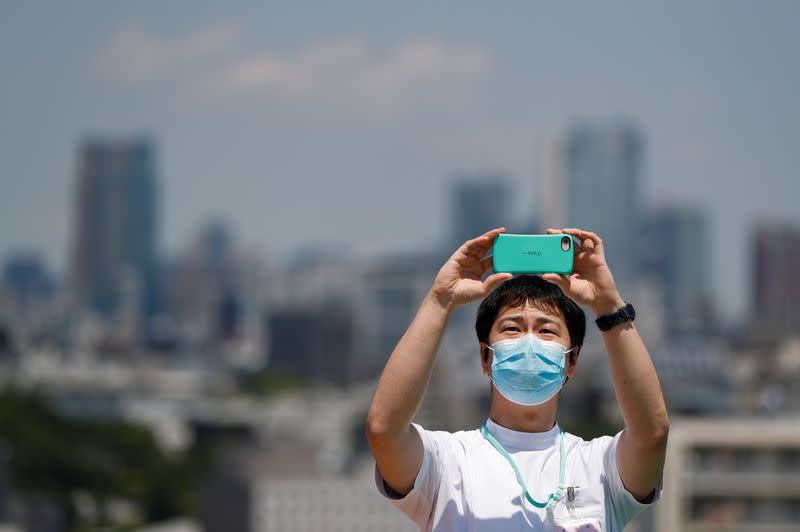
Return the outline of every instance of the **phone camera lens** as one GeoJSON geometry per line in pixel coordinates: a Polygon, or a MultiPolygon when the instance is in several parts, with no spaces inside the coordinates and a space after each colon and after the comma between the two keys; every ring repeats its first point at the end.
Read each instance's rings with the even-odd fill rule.
{"type": "Polygon", "coordinates": [[[563,251],[569,251],[571,243],[571,239],[567,236],[566,236],[562,238],[561,242],[561,246],[563,251]]]}

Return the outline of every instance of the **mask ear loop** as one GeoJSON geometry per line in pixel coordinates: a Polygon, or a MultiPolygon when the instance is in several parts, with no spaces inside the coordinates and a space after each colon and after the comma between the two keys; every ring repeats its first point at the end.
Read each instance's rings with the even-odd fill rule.
{"type": "MultiPolygon", "coordinates": [[[[564,352],[565,357],[570,351],[574,351],[576,346],[574,346],[564,352]]],[[[565,375],[564,381],[562,382],[562,386],[568,382],[570,377],[565,375]]],[[[576,350],[573,355],[577,358],[578,354],[576,350]]]]}
{"type": "MultiPolygon", "coordinates": [[[[487,357],[487,350],[491,350],[494,353],[495,350],[490,346],[489,347],[488,342],[486,345],[483,353],[485,358],[487,357]]],[[[493,382],[491,374],[491,367],[487,375],[490,381],[493,382]]]]}

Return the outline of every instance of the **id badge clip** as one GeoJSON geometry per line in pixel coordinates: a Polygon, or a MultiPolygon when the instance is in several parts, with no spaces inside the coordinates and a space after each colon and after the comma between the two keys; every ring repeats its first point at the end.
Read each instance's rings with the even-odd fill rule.
{"type": "Polygon", "coordinates": [[[569,519],[554,524],[551,530],[554,532],[602,532],[602,524],[599,518],[578,518],[575,509],[575,503],[578,493],[579,487],[575,486],[566,488],[566,495],[564,502],[569,515],[569,519]]]}

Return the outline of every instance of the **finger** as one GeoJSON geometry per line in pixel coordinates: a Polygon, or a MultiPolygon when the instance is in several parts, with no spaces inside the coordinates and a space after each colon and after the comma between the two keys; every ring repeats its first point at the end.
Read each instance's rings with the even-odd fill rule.
{"type": "Polygon", "coordinates": [[[574,229],[555,229],[549,228],[545,230],[547,234],[568,234],[572,235],[575,243],[576,248],[581,247],[581,239],[576,236],[576,233],[580,230],[574,229]]]}
{"type": "Polygon", "coordinates": [[[513,275],[509,273],[497,273],[499,274],[494,274],[486,278],[483,283],[486,294],[490,293],[495,287],[504,282],[513,278],[513,275]]]}
{"type": "Polygon", "coordinates": [[[506,228],[504,227],[500,227],[491,230],[487,232],[483,235],[493,239],[493,238],[502,233],[506,232],[506,228]]]}
{"type": "Polygon", "coordinates": [[[580,239],[573,235],[573,240],[575,243],[577,253],[580,253],[588,251],[594,250],[595,244],[592,240],[586,239],[580,239]]]}
{"type": "Polygon", "coordinates": [[[467,241],[457,250],[466,255],[475,255],[479,253],[479,251],[485,248],[488,241],[488,240],[485,236],[481,236],[467,241]]]}
{"type": "Polygon", "coordinates": [[[576,228],[565,228],[563,231],[568,234],[569,234],[578,238],[582,241],[582,246],[585,241],[590,241],[592,244],[591,249],[598,248],[602,247],[602,239],[596,234],[592,232],[576,228]]]}
{"type": "Polygon", "coordinates": [[[497,235],[506,231],[506,228],[502,227],[487,232],[480,236],[465,242],[460,249],[463,252],[468,255],[475,255],[481,258],[486,254],[493,240],[497,235]]]}
{"type": "Polygon", "coordinates": [[[562,292],[566,293],[569,288],[570,284],[570,280],[568,276],[561,274],[548,273],[540,276],[545,280],[557,285],[562,291],[562,292]]]}

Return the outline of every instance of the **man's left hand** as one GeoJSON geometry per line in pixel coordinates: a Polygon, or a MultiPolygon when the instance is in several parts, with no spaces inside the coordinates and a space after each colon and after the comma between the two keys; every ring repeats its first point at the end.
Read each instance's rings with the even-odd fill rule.
{"type": "Polygon", "coordinates": [[[563,230],[547,229],[547,234],[567,234],[572,236],[574,241],[574,260],[572,273],[568,275],[550,273],[542,275],[542,278],[559,286],[565,294],[577,303],[591,309],[596,317],[611,313],[623,307],[625,303],[618,293],[614,280],[605,258],[602,239],[594,233],[575,228],[568,228],[563,230]]]}

